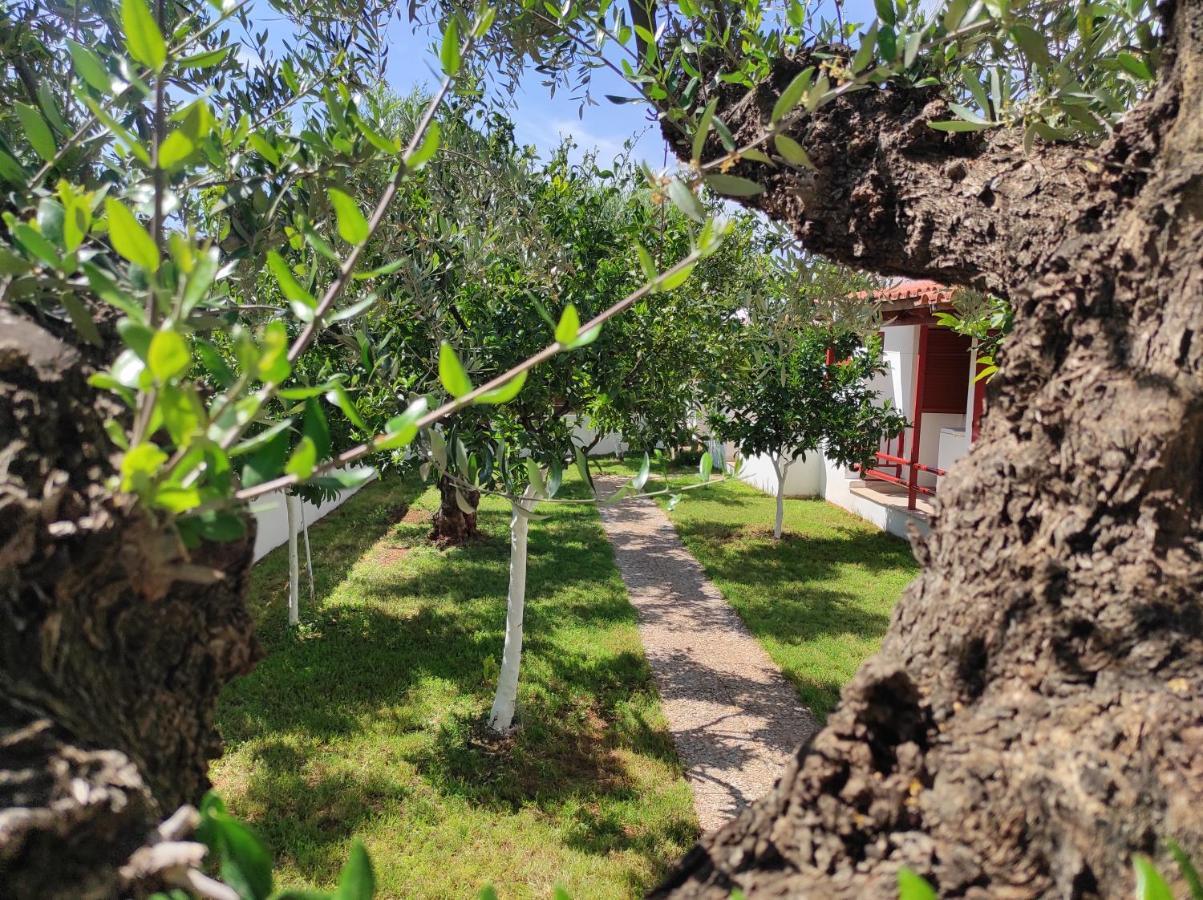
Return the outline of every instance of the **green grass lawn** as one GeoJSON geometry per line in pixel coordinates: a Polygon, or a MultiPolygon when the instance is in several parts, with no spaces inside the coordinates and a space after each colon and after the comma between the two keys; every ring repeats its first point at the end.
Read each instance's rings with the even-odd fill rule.
{"type": "Polygon", "coordinates": [[[312,529],[318,600],[311,606],[302,587],[302,627],[291,635],[285,625],[287,578],[285,548],[273,552],[253,571],[251,600],[267,655],[251,675],[229,686],[220,703],[219,724],[227,749],[212,771],[215,785],[233,813],[247,819],[269,844],[277,860],[279,885],[332,888],[353,836],[361,837],[373,858],[381,898],[473,897],[482,885],[492,882],[501,898],[549,897],[557,884],[583,899],[640,896],[697,836],[690,794],[675,756],[636,630],[634,615],[593,507],[557,506],[551,518],[531,525],[526,640],[517,737],[503,743],[485,738],[477,727],[489,707],[503,640],[508,558],[508,506],[486,497],[479,516],[484,539],[463,548],[440,551],[425,540],[437,494],[394,478],[370,485],[312,529]]]}
{"type": "MultiPolygon", "coordinates": [[[[786,499],[783,540],[772,540],[775,499],[733,479],[688,493],[669,514],[683,541],[787,677],[794,683],[803,701],[822,722],[838,700],[840,690],[867,656],[877,649],[887,627],[892,607],[919,569],[906,542],[821,499],[786,499]]],[[[695,469],[672,474],[674,484],[696,480],[695,469]]],[[[607,471],[633,474],[637,468],[628,463],[620,467],[609,462],[607,471]]],[[[663,488],[663,482],[654,475],[645,490],[663,488]]]]}

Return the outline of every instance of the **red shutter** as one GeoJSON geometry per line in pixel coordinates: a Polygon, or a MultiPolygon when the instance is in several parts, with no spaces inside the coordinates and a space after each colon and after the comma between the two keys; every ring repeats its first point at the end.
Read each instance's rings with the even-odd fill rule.
{"type": "Polygon", "coordinates": [[[965,412],[969,383],[969,353],[971,342],[969,338],[942,327],[930,327],[925,356],[924,412],[961,413],[965,412]]]}

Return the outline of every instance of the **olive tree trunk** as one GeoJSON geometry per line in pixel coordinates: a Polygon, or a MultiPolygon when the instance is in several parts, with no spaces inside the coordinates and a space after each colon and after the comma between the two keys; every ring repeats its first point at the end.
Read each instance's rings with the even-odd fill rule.
{"type": "MultiPolygon", "coordinates": [[[[750,897],[895,898],[898,867],[907,865],[931,881],[942,897],[1131,897],[1131,853],[1154,853],[1172,873],[1161,843],[1169,837],[1203,860],[1203,5],[1197,0],[1168,5],[1166,51],[1155,91],[1101,148],[1041,144],[1025,156],[1018,132],[945,135],[926,126],[948,114],[930,93],[897,87],[853,93],[821,110],[797,132],[818,170],[797,172],[743,163],[734,170],[768,187],[753,203],[790,226],[809,248],[877,272],[939,279],[1003,293],[1016,305],[1016,324],[991,387],[980,440],[944,480],[930,537],[914,544],[924,571],[900,599],[882,647],[844,689],[841,703],[764,800],[695,847],[659,891],[679,897],[727,897],[737,887],[750,897]]],[[[741,140],[752,136],[801,61],[781,64],[769,90],[723,96],[719,111],[741,140]]]]}
{"type": "Polygon", "coordinates": [[[104,486],[115,471],[102,421],[121,412],[86,384],[89,362],[65,341],[12,310],[0,307],[0,886],[4,896],[45,898],[134,896],[161,885],[150,873],[121,868],[159,822],[183,803],[196,801],[207,786],[206,765],[220,750],[213,719],[218,690],[234,675],[248,671],[259,653],[243,597],[253,548],[253,530],[240,540],[185,552],[172,532],[104,486]]]}
{"type": "Polygon", "coordinates": [[[438,481],[440,496],[440,505],[433,518],[433,529],[429,539],[443,543],[458,545],[477,535],[478,531],[476,510],[479,504],[480,492],[459,488],[458,492],[464,503],[471,511],[461,508],[457,495],[456,483],[445,475],[441,475],[438,481]]]}

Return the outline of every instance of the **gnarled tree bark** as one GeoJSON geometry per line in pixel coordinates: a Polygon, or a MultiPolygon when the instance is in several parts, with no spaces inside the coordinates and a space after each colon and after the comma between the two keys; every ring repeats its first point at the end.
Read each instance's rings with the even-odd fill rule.
{"type": "MultiPolygon", "coordinates": [[[[461,544],[478,534],[476,511],[469,513],[461,509],[456,497],[457,488],[455,482],[446,475],[440,475],[438,482],[440,497],[440,505],[433,518],[433,524],[430,540],[452,545],[461,544]]],[[[460,488],[458,493],[474,511],[479,504],[480,492],[460,488]]]]}
{"type": "Polygon", "coordinates": [[[121,412],[85,383],[90,368],[80,352],[29,319],[0,307],[0,623],[0,881],[7,895],[19,897],[111,897],[155,885],[130,885],[119,869],[159,822],[184,802],[195,802],[207,787],[206,764],[220,750],[212,719],[218,691],[233,675],[247,671],[258,653],[244,600],[245,576],[250,567],[253,534],[229,544],[207,545],[189,557],[169,531],[108,486],[114,472],[103,421],[121,412]]]}
{"type": "MultiPolygon", "coordinates": [[[[843,692],[841,704],[767,798],[697,846],[658,892],[677,897],[725,897],[737,886],[750,896],[893,898],[902,864],[927,877],[944,897],[1130,897],[1132,852],[1158,853],[1165,838],[1175,838],[1198,860],[1203,849],[1203,135],[1203,2],[1186,0],[1167,8],[1167,54],[1157,88],[1102,148],[1039,145],[1026,157],[1012,132],[948,136],[925,125],[945,115],[931,95],[898,88],[854,93],[820,110],[798,134],[819,169],[813,175],[742,163],[735,171],[768,186],[752,203],[791,225],[807,246],[852,265],[999,291],[1016,305],[1016,324],[990,392],[981,439],[947,477],[930,538],[915,545],[925,570],[900,601],[883,644],[843,692]]],[[[775,91],[719,105],[729,125],[746,139],[758,131],[775,91]]],[[[796,68],[784,62],[773,84],[780,88],[796,68]]]]}

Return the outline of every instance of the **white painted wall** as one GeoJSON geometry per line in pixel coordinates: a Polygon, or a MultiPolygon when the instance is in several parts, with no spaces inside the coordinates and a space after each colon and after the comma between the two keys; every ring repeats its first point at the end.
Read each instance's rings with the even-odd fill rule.
{"type": "Polygon", "coordinates": [[[921,535],[926,535],[930,527],[926,519],[914,516],[899,508],[887,506],[881,503],[853,493],[849,489],[849,482],[842,482],[830,493],[826,495],[825,499],[851,512],[881,529],[903,539],[909,540],[912,523],[921,535]]]}
{"type": "MultiPolygon", "coordinates": [[[[946,429],[961,429],[965,423],[965,416],[960,413],[941,413],[925,412],[922,417],[919,463],[935,468],[945,468],[939,462],[942,431],[946,429]]],[[[928,487],[935,487],[938,478],[932,473],[920,471],[917,479],[919,484],[928,487]]]]}
{"type": "MultiPolygon", "coordinates": [[[[914,394],[918,360],[919,326],[888,326],[883,329],[883,356],[888,370],[874,381],[874,385],[883,401],[887,400],[910,421],[914,415],[914,394]]],[[[889,507],[853,493],[852,488],[859,480],[858,474],[824,459],[821,477],[821,494],[826,500],[850,511],[880,528],[903,538],[908,537],[908,524],[914,520],[921,532],[926,531],[927,525],[901,510],[889,507]]],[[[921,425],[919,462],[940,468],[941,429],[964,426],[965,418],[955,414],[924,413],[921,425]]],[[[927,473],[919,473],[920,484],[934,485],[936,477],[927,473]]],[[[905,445],[909,450],[913,441],[913,428],[907,427],[905,435],[905,445]]]]}
{"type": "Polygon", "coordinates": [[[913,413],[914,387],[919,331],[919,326],[892,326],[883,328],[883,354],[887,367],[887,372],[877,377],[877,385],[882,398],[891,400],[894,406],[910,419],[913,413]]]}
{"type": "MultiPolygon", "coordinates": [[[[797,458],[786,472],[784,496],[792,498],[807,497],[816,497],[822,494],[823,469],[824,461],[820,453],[811,453],[802,458],[797,458]]],[[[775,495],[777,490],[776,477],[771,459],[767,454],[745,459],[741,474],[741,480],[770,495],[775,495]]]]}
{"type": "MultiPolygon", "coordinates": [[[[590,452],[589,456],[608,456],[627,452],[628,446],[619,433],[611,433],[604,436],[590,452]]],[[[571,418],[575,420],[573,430],[573,441],[580,446],[587,446],[597,436],[597,431],[589,420],[573,416],[571,418]]]]}
{"type": "Polygon", "coordinates": [[[967,427],[946,427],[941,429],[939,439],[938,468],[948,471],[950,467],[968,451],[969,443],[969,433],[967,427]]]}
{"type": "MultiPolygon", "coordinates": [[[[273,549],[284,544],[288,538],[288,528],[284,494],[279,492],[267,495],[251,509],[256,521],[257,530],[253,558],[256,563],[273,549]]],[[[342,491],[336,499],[320,504],[303,502],[304,520],[309,526],[344,503],[360,489],[361,486],[342,491]]],[[[376,479],[374,474],[369,481],[376,479]]]]}
{"type": "Polygon", "coordinates": [[[859,474],[839,465],[833,461],[823,458],[822,463],[821,489],[820,493],[823,498],[842,507],[850,509],[855,499],[850,492],[850,488],[859,478],[859,474]]]}

